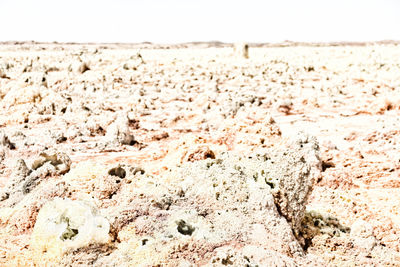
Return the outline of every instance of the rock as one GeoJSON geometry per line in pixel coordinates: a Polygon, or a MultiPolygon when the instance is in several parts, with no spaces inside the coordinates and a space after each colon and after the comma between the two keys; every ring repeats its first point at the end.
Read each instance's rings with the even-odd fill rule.
{"type": "Polygon", "coordinates": [[[15,144],[10,141],[8,137],[5,133],[5,132],[1,130],[0,133],[0,146],[1,146],[11,149],[15,149],[15,144]]]}
{"type": "Polygon", "coordinates": [[[77,70],[78,72],[82,74],[83,73],[90,69],[87,63],[86,62],[82,62],[84,63],[80,64],[78,69],[77,70]]]}
{"type": "Polygon", "coordinates": [[[289,99],[284,99],[279,101],[278,101],[277,105],[277,109],[278,111],[283,113],[287,115],[290,114],[291,111],[293,107],[293,104],[291,100],[289,99]]]}
{"type": "Polygon", "coordinates": [[[31,169],[28,168],[24,160],[21,159],[16,161],[12,175],[7,185],[1,195],[1,201],[7,200],[7,206],[13,206],[22,200],[26,194],[28,194],[49,176],[56,175],[62,175],[69,171],[71,161],[67,155],[50,149],[43,151],[33,163],[31,169]]]}
{"type": "Polygon", "coordinates": [[[271,160],[267,162],[267,166],[265,166],[265,182],[271,185],[272,193],[279,212],[289,221],[296,236],[298,236],[301,223],[304,216],[306,206],[305,206],[314,184],[321,175],[322,163],[320,159],[318,141],[314,138],[301,132],[292,143],[289,148],[279,149],[271,155],[271,160]]]}
{"type": "Polygon", "coordinates": [[[336,236],[339,237],[342,235],[346,235],[350,232],[350,228],[345,226],[340,223],[338,219],[330,215],[325,213],[321,213],[314,209],[310,210],[308,206],[304,218],[302,222],[301,236],[306,240],[312,241],[315,236],[322,235],[326,235],[332,237],[336,236]]]}
{"type": "Polygon", "coordinates": [[[216,146],[211,145],[207,144],[205,139],[203,137],[195,135],[186,135],[185,137],[175,141],[173,141],[169,144],[168,149],[169,153],[167,155],[163,160],[166,168],[171,168],[189,161],[194,161],[206,159],[208,158],[215,159],[216,155],[217,155],[216,146]]]}
{"type": "Polygon", "coordinates": [[[130,122],[136,121],[136,116],[135,112],[131,111],[127,113],[127,117],[130,122]]]}
{"type": "Polygon", "coordinates": [[[208,158],[215,159],[215,155],[213,151],[207,146],[203,145],[205,146],[199,146],[194,148],[194,149],[187,151],[187,152],[184,157],[185,157],[184,161],[190,161],[190,162],[207,159],[208,158]]]}
{"type": "Polygon", "coordinates": [[[14,168],[13,172],[13,176],[23,178],[21,177],[25,177],[29,175],[30,171],[27,166],[24,160],[22,159],[18,159],[20,160],[17,160],[15,165],[14,168]]]}
{"type": "Polygon", "coordinates": [[[145,64],[145,63],[140,53],[141,52],[137,52],[137,54],[130,57],[128,61],[124,63],[123,68],[125,70],[136,70],[141,64],[145,64]]]}
{"type": "Polygon", "coordinates": [[[126,170],[122,167],[124,166],[118,165],[117,167],[111,168],[108,172],[109,175],[118,177],[122,179],[126,177],[126,172],[127,174],[126,170]]]}
{"type": "Polygon", "coordinates": [[[5,147],[0,147],[0,166],[2,165],[4,160],[6,157],[6,152],[4,148],[5,147]]]}
{"type": "Polygon", "coordinates": [[[134,137],[131,133],[129,127],[129,121],[128,116],[124,115],[118,117],[115,122],[114,122],[107,128],[105,137],[108,143],[118,145],[134,145],[136,142],[134,137]]]}
{"type": "Polygon", "coordinates": [[[36,187],[45,179],[49,176],[54,175],[58,172],[54,165],[50,162],[45,162],[41,167],[37,169],[32,171],[30,175],[27,177],[22,185],[22,191],[24,195],[29,193],[36,187]]]}
{"type": "Polygon", "coordinates": [[[249,58],[248,52],[249,48],[248,44],[244,43],[235,43],[234,46],[234,55],[239,58],[249,58]]]}
{"type": "Polygon", "coordinates": [[[47,203],[39,211],[32,235],[31,242],[31,249],[33,253],[33,261],[37,264],[54,264],[60,261],[62,257],[66,252],[86,247],[92,244],[107,244],[110,240],[109,232],[110,228],[109,222],[105,218],[98,214],[95,208],[87,203],[80,201],[67,199],[55,198],[54,200],[47,203]]]}
{"type": "Polygon", "coordinates": [[[39,157],[32,163],[32,170],[36,170],[43,166],[45,163],[49,162],[55,169],[55,174],[61,175],[66,173],[70,170],[71,162],[70,158],[65,153],[56,151],[57,150],[52,149],[48,149],[40,153],[39,157]]]}
{"type": "Polygon", "coordinates": [[[51,131],[51,137],[55,142],[57,144],[62,143],[66,141],[67,141],[67,137],[65,135],[65,131],[63,130],[53,130],[55,131],[51,131]]]}
{"type": "MultiPolygon", "coordinates": [[[[168,205],[157,205],[162,211],[163,221],[149,218],[142,222],[138,217],[135,221],[135,228],[139,232],[156,238],[149,245],[141,246],[149,255],[153,255],[156,251],[160,252],[160,257],[148,264],[162,264],[171,260],[168,255],[174,255],[178,258],[182,258],[185,253],[177,248],[184,246],[192,246],[189,262],[194,263],[202,258],[205,249],[222,243],[227,244],[244,243],[280,254],[283,258],[289,255],[304,255],[300,244],[293,233],[298,234],[298,225],[304,214],[305,204],[312,187],[315,176],[319,173],[318,168],[318,146],[315,139],[305,136],[301,136],[288,148],[283,148],[278,151],[272,152],[270,158],[262,156],[240,156],[229,153],[223,153],[215,159],[208,158],[204,160],[183,163],[180,167],[173,168],[170,173],[166,175],[164,184],[169,184],[170,192],[168,205]],[[166,237],[169,241],[167,245],[159,241],[166,237]]],[[[232,261],[233,265],[242,263],[237,259],[224,256],[224,262],[232,261]]],[[[142,201],[153,194],[149,187],[141,197],[142,201]]],[[[271,262],[272,258],[264,259],[253,263],[261,266],[267,262],[271,262]]],[[[138,263],[139,254],[135,253],[130,255],[134,259],[131,264],[138,263]]],[[[147,214],[146,210],[131,212],[136,216],[147,214]]],[[[244,256],[251,258],[248,250],[244,256]]],[[[215,255],[216,250],[209,255],[215,255]]],[[[143,262],[150,260],[142,258],[143,262]]],[[[293,261],[287,258],[288,262],[293,261]]]]}
{"type": "Polygon", "coordinates": [[[7,76],[5,71],[1,68],[0,69],[0,78],[3,79],[7,79],[10,77],[7,76]]]}
{"type": "MultiPolygon", "coordinates": [[[[17,196],[21,197],[23,190],[23,185],[31,171],[28,168],[24,160],[22,159],[18,159],[15,163],[13,167],[13,171],[11,176],[7,184],[3,190],[0,197],[1,197],[0,200],[3,201],[7,199],[12,198],[12,199],[17,196]]],[[[18,200],[13,200],[10,202],[14,202],[18,200]]]]}
{"type": "Polygon", "coordinates": [[[88,64],[89,63],[83,62],[75,62],[70,68],[70,70],[77,73],[82,74],[87,71],[91,69],[90,68],[88,64]]]}
{"type": "Polygon", "coordinates": [[[279,147],[272,150],[263,155],[248,157],[240,157],[234,160],[230,159],[229,153],[222,157],[222,161],[226,161],[225,157],[228,157],[228,162],[232,162],[234,169],[242,172],[246,175],[253,178],[257,183],[265,184],[269,186],[274,199],[275,204],[280,214],[283,215],[290,224],[296,236],[299,237],[299,230],[301,226],[301,222],[304,217],[305,209],[305,205],[312,190],[313,185],[321,174],[321,161],[319,155],[319,146],[316,139],[300,132],[293,140],[289,142],[288,147],[279,147]]]}
{"type": "MultiPolygon", "coordinates": [[[[304,215],[305,204],[315,178],[319,173],[318,145],[315,139],[305,135],[301,135],[286,148],[277,149],[267,155],[241,156],[228,152],[222,153],[217,157],[183,162],[181,166],[172,167],[160,183],[155,178],[143,176],[137,177],[124,190],[120,192],[112,199],[119,203],[119,210],[108,209],[107,216],[112,226],[113,232],[121,241],[117,249],[109,256],[102,257],[96,264],[113,265],[157,265],[170,264],[174,266],[181,264],[181,260],[191,264],[202,262],[212,265],[221,264],[237,266],[244,264],[266,266],[271,264],[290,265],[307,261],[300,243],[301,239],[298,233],[299,223],[304,215]],[[246,244],[246,250],[241,244],[246,244]]],[[[115,177],[125,176],[123,170],[117,167],[111,170],[115,177]]]]}
{"type": "Polygon", "coordinates": [[[97,117],[92,116],[90,117],[89,117],[86,123],[81,126],[81,130],[82,134],[90,136],[103,135],[104,137],[105,131],[105,127],[104,122],[101,121],[101,118],[97,118],[97,117]]]}
{"type": "Polygon", "coordinates": [[[79,128],[75,125],[72,125],[66,129],[65,133],[65,137],[68,139],[72,140],[79,136],[80,134],[79,128]]]}

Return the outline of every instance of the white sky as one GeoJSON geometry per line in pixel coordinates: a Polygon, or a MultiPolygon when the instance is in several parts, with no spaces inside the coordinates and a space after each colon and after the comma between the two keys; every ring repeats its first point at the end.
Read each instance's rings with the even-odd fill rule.
{"type": "Polygon", "coordinates": [[[192,41],[204,41],[217,40],[227,42],[245,41],[250,42],[280,42],[285,40],[298,41],[375,41],[389,39],[400,40],[400,0],[284,0],[264,1],[249,0],[243,1],[225,0],[67,0],[0,0],[0,41],[23,40],[70,42],[139,42],[148,41],[158,43],[172,43],[192,41]]]}

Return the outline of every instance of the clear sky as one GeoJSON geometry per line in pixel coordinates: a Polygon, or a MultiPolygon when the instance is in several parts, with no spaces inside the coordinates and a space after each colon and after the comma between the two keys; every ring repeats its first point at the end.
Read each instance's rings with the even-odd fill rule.
{"type": "Polygon", "coordinates": [[[227,42],[245,41],[250,42],[281,42],[285,40],[318,42],[339,41],[375,41],[389,39],[400,40],[400,0],[276,0],[272,1],[240,0],[131,0],[0,0],[0,41],[23,40],[70,42],[139,42],[148,41],[158,43],[170,43],[217,40],[227,42]]]}

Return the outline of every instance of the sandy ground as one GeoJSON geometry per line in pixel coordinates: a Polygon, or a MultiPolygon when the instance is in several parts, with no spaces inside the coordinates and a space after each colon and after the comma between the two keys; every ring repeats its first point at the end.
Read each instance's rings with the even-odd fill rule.
{"type": "MultiPolygon", "coordinates": [[[[400,63],[400,46],[395,44],[356,46],[338,46],[250,47],[248,59],[239,58],[232,54],[232,48],[195,47],[175,49],[135,48],[101,45],[55,45],[0,45],[0,129],[3,135],[0,140],[0,185],[4,190],[15,173],[16,160],[23,159],[29,165],[47,148],[57,149],[70,157],[71,171],[88,162],[104,166],[120,163],[138,166],[155,177],[163,177],[172,167],[192,159],[190,153],[200,147],[202,157],[207,157],[207,149],[217,156],[224,151],[245,155],[264,151],[282,144],[301,131],[316,137],[319,143],[322,163],[322,175],[315,183],[307,204],[304,225],[310,223],[319,229],[304,228],[302,233],[306,240],[303,246],[305,253],[333,266],[378,265],[400,265],[400,152],[400,63]],[[113,122],[122,117],[127,121],[127,137],[111,133],[122,129],[113,122]],[[365,241],[356,241],[356,225],[362,225],[365,241]]],[[[31,237],[37,214],[43,203],[19,208],[30,210],[27,216],[20,215],[17,204],[5,199],[1,204],[0,262],[4,266],[35,264],[29,256],[31,237]]],[[[65,174],[58,172],[42,179],[57,179],[65,174]]]]}

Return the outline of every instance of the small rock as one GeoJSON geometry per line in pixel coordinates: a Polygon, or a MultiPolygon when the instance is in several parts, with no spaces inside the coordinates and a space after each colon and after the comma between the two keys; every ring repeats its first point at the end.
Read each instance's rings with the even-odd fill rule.
{"type": "Polygon", "coordinates": [[[69,71],[73,71],[73,72],[82,74],[88,70],[90,70],[90,68],[86,62],[83,62],[79,61],[74,63],[69,67],[69,71]]]}
{"type": "Polygon", "coordinates": [[[0,77],[1,79],[5,79],[9,78],[6,74],[3,69],[0,68],[0,77]]]}
{"type": "Polygon", "coordinates": [[[5,151],[4,147],[0,147],[0,165],[2,164],[4,159],[5,159],[6,155],[6,151],[5,151]]]}
{"type": "Polygon", "coordinates": [[[277,107],[278,111],[283,113],[287,115],[290,114],[291,111],[293,107],[293,104],[291,100],[289,99],[284,99],[286,100],[281,100],[277,105],[277,107]]]}
{"type": "Polygon", "coordinates": [[[15,149],[15,144],[10,141],[8,137],[5,133],[4,131],[0,131],[0,146],[6,147],[10,149],[15,149]]]}
{"type": "Polygon", "coordinates": [[[106,135],[105,137],[108,142],[114,144],[116,144],[121,145],[119,144],[128,145],[134,145],[136,142],[134,137],[131,133],[129,127],[129,121],[127,116],[123,116],[119,116],[116,121],[109,126],[106,131],[106,135]]]}
{"type": "Polygon", "coordinates": [[[145,63],[140,53],[141,52],[137,52],[137,54],[130,57],[128,61],[124,63],[123,68],[125,70],[136,70],[141,64],[145,64],[145,63]]]}
{"type": "Polygon", "coordinates": [[[186,153],[184,162],[185,161],[189,161],[192,162],[200,160],[203,160],[208,158],[215,159],[215,155],[214,153],[208,146],[204,145],[203,146],[199,146],[192,150],[190,150],[186,153]]]}
{"type": "Polygon", "coordinates": [[[39,158],[34,161],[32,165],[32,170],[36,170],[41,167],[47,162],[49,162],[55,167],[56,173],[54,173],[60,175],[66,173],[70,170],[71,162],[70,158],[65,153],[56,151],[57,150],[52,149],[48,149],[39,154],[39,158]]]}
{"type": "Polygon", "coordinates": [[[244,43],[237,43],[235,44],[234,45],[234,55],[239,58],[249,58],[248,52],[249,48],[248,44],[244,43]]]}
{"type": "Polygon", "coordinates": [[[52,162],[45,162],[41,167],[36,170],[32,171],[30,175],[26,177],[25,181],[22,186],[22,190],[23,194],[27,194],[31,192],[41,181],[47,177],[56,173],[57,173],[56,167],[50,163],[52,162]]]}
{"type": "Polygon", "coordinates": [[[55,139],[55,141],[57,144],[65,142],[67,139],[67,137],[65,137],[65,132],[62,130],[53,130],[55,131],[51,131],[51,136],[54,141],[55,139]]]}
{"type": "Polygon", "coordinates": [[[77,70],[77,72],[81,73],[82,74],[88,70],[90,70],[90,69],[87,63],[84,62],[80,64],[77,70]]]}
{"type": "MultiPolygon", "coordinates": [[[[31,171],[28,168],[24,160],[22,159],[18,159],[15,163],[13,167],[13,171],[8,183],[3,190],[0,197],[0,201],[3,201],[10,198],[13,198],[18,195],[22,195],[22,186],[25,182],[26,178],[27,178],[31,171]]],[[[16,202],[12,200],[11,202],[16,202]]]]}
{"type": "Polygon", "coordinates": [[[98,214],[95,208],[87,203],[80,201],[75,201],[68,199],[55,198],[54,200],[47,203],[40,209],[33,231],[31,241],[31,247],[33,251],[33,259],[36,264],[44,264],[45,262],[54,264],[59,261],[66,252],[88,246],[92,244],[105,244],[109,242],[110,238],[109,234],[110,226],[108,221],[103,217],[98,214]]]}

